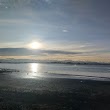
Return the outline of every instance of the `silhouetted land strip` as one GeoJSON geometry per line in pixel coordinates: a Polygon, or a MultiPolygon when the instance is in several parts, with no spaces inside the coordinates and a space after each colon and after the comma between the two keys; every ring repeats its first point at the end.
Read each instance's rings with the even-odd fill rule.
{"type": "Polygon", "coordinates": [[[49,60],[44,61],[36,60],[27,60],[29,59],[21,60],[18,59],[17,61],[16,59],[10,60],[6,59],[8,60],[1,60],[0,58],[0,63],[6,63],[15,64],[28,63],[42,63],[55,64],[64,64],[77,65],[110,65],[110,62],[94,62],[80,61],[58,61],[54,60],[56,61],[52,60],[51,62],[51,60],[47,61],[49,60]]]}

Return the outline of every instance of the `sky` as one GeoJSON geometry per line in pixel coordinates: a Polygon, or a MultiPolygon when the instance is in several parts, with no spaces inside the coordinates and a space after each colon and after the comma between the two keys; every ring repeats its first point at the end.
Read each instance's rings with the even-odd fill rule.
{"type": "Polygon", "coordinates": [[[106,62],[110,62],[110,8],[109,3],[110,5],[110,0],[0,0],[0,59],[14,58],[17,59],[25,59],[48,60],[61,60],[82,61],[89,61],[106,62]],[[34,41],[41,45],[43,45],[38,48],[34,49],[31,48],[34,41]]]}

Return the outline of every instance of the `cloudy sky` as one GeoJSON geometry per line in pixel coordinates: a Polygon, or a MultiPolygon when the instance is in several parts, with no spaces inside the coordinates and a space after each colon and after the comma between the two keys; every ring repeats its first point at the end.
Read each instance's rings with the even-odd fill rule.
{"type": "Polygon", "coordinates": [[[10,58],[23,59],[28,59],[51,60],[65,60],[86,61],[93,61],[110,62],[110,0],[0,0],[0,59],[10,58]],[[36,45],[41,45],[36,49],[31,48],[33,42],[36,42],[36,45]]]}

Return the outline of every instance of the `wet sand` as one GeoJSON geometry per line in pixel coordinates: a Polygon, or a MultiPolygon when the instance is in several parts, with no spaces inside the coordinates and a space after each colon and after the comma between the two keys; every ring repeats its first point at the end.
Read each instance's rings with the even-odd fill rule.
{"type": "Polygon", "coordinates": [[[1,74],[0,72],[0,110],[110,110],[110,82],[108,81],[95,81],[91,80],[71,79],[51,78],[45,78],[31,79],[33,78],[27,79],[13,78],[6,74],[1,74]]]}

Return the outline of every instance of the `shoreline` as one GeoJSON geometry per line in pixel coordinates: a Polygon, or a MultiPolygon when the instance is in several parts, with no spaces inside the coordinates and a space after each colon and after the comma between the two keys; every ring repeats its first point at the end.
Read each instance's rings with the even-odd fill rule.
{"type": "MultiPolygon", "coordinates": [[[[60,74],[62,73],[58,74],[58,73],[45,72],[40,75],[42,76],[37,76],[34,78],[33,76],[33,79],[37,78],[42,79],[42,78],[47,79],[45,78],[56,79],[71,79],[76,80],[74,79],[79,80],[77,79],[82,80],[86,80],[101,81],[110,81],[110,77],[97,76],[89,75],[88,76],[86,75],[70,74],[60,74]]],[[[10,75],[10,73],[15,73],[16,74],[22,72],[20,70],[14,69],[0,68],[0,75],[5,74],[10,75]]],[[[32,74],[32,72],[28,71],[26,71],[22,74],[26,73],[24,74],[27,74],[27,76],[30,74],[32,74]]],[[[31,78],[26,77],[26,79],[30,79],[31,78]]],[[[35,71],[34,73],[36,73],[35,71]]],[[[19,76],[18,78],[20,78],[19,76]]]]}

